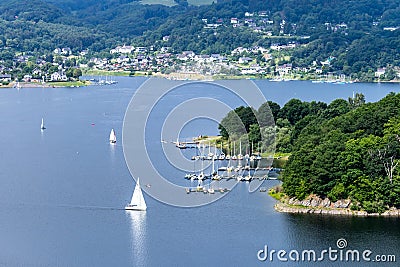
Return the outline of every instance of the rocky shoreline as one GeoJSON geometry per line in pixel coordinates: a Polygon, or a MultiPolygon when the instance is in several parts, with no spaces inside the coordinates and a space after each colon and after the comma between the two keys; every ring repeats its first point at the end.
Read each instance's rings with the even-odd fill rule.
{"type": "Polygon", "coordinates": [[[328,198],[322,199],[316,195],[312,195],[301,201],[295,198],[282,198],[278,200],[279,202],[274,206],[275,210],[279,212],[301,214],[299,213],[308,214],[318,214],[356,216],[368,216],[375,217],[380,216],[389,217],[400,217],[400,209],[392,208],[380,214],[378,213],[367,213],[366,211],[358,210],[354,210],[350,209],[352,202],[350,199],[339,200],[335,202],[331,202],[328,198]]]}

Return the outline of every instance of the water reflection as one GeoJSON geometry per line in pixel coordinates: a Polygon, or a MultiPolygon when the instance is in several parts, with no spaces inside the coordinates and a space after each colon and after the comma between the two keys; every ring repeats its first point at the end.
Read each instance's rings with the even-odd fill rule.
{"type": "Polygon", "coordinates": [[[42,129],[40,129],[41,135],[41,139],[43,142],[44,138],[44,130],[42,129]]]}
{"type": "Polygon", "coordinates": [[[116,160],[116,146],[118,145],[110,143],[109,145],[110,149],[110,158],[113,166],[115,164],[116,160]]]}
{"type": "Polygon", "coordinates": [[[140,211],[126,211],[127,216],[130,221],[131,225],[131,237],[132,239],[131,243],[132,259],[132,266],[147,266],[147,237],[146,232],[147,234],[146,217],[146,212],[140,211]]]}
{"type": "MultiPolygon", "coordinates": [[[[348,249],[356,249],[360,251],[371,250],[375,255],[380,254],[386,254],[399,255],[398,241],[400,236],[398,229],[398,218],[386,218],[338,216],[303,214],[286,214],[285,226],[283,228],[287,229],[287,247],[299,249],[313,249],[320,251],[329,247],[336,248],[336,243],[338,239],[345,239],[348,244],[348,249]]],[[[348,262],[345,265],[365,267],[365,262],[348,262]]],[[[338,266],[336,263],[325,261],[323,266],[338,266]]],[[[389,264],[386,266],[394,266],[389,264]]]]}

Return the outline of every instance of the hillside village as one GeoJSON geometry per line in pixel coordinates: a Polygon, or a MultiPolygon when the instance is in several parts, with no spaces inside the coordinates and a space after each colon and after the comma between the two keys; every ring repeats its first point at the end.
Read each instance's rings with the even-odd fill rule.
{"type": "MultiPolygon", "coordinates": [[[[229,27],[234,29],[245,28],[262,36],[264,38],[285,37],[286,42],[273,43],[268,47],[255,46],[249,47],[238,47],[224,54],[197,54],[192,51],[177,52],[167,45],[173,36],[162,36],[157,45],[145,46],[119,45],[108,51],[95,53],[86,49],[75,53],[72,48],[67,47],[55,48],[51,55],[35,57],[29,51],[15,55],[12,62],[0,59],[0,79],[4,85],[14,81],[33,82],[53,82],[75,80],[87,71],[125,72],[130,75],[166,75],[172,77],[186,77],[196,75],[208,77],[248,77],[267,78],[276,80],[299,79],[308,79],[324,81],[339,81],[344,82],[357,80],[340,73],[330,70],[331,63],[335,61],[335,57],[331,56],[322,61],[314,60],[311,65],[304,67],[297,66],[291,62],[291,53],[297,49],[307,46],[308,36],[296,36],[296,28],[292,24],[288,30],[286,20],[281,20],[278,28],[269,17],[266,11],[256,13],[246,12],[244,18],[214,19],[216,20],[201,19],[204,31],[210,31],[216,36],[219,29],[229,27]]],[[[400,77],[400,66],[383,66],[375,70],[374,77],[375,81],[397,81],[400,77]]],[[[345,23],[333,24],[328,22],[321,26],[326,27],[326,31],[339,32],[345,35],[349,33],[348,27],[345,23]]],[[[397,31],[399,27],[386,27],[384,31],[397,31]]],[[[376,26],[379,22],[374,22],[372,26],[376,26]]]]}

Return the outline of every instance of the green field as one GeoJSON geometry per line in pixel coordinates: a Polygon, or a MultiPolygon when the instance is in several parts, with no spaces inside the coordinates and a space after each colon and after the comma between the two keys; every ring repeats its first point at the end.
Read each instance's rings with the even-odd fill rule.
{"type": "Polygon", "coordinates": [[[49,86],[58,87],[79,87],[88,85],[90,83],[88,83],[84,81],[68,81],[64,82],[51,82],[45,83],[49,86]]]}

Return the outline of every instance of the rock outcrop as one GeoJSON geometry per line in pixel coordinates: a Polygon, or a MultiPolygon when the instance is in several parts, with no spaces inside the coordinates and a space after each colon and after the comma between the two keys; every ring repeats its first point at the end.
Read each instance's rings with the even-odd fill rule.
{"type": "Polygon", "coordinates": [[[400,216],[400,210],[395,208],[390,209],[381,214],[375,213],[367,213],[366,211],[362,211],[354,210],[350,209],[352,203],[350,199],[344,199],[333,202],[326,198],[323,199],[315,195],[311,195],[303,200],[299,200],[295,198],[286,199],[282,198],[280,202],[275,205],[275,209],[280,212],[291,213],[300,213],[319,214],[340,215],[363,216],[400,216]]]}

